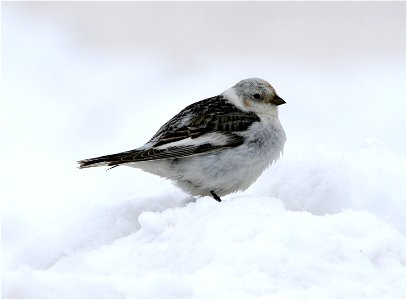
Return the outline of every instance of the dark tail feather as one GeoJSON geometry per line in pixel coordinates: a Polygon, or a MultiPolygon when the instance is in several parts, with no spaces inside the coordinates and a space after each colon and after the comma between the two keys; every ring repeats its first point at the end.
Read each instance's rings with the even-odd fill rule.
{"type": "Polygon", "coordinates": [[[125,158],[132,156],[140,151],[134,150],[130,150],[132,151],[123,152],[115,154],[108,155],[92,158],[82,160],[78,161],[79,167],[80,169],[85,168],[103,166],[110,166],[113,168],[121,164],[128,162],[125,158]]]}
{"type": "Polygon", "coordinates": [[[108,166],[108,161],[105,160],[100,158],[89,158],[91,159],[86,159],[78,161],[79,167],[80,169],[85,168],[101,166],[108,166]]]}

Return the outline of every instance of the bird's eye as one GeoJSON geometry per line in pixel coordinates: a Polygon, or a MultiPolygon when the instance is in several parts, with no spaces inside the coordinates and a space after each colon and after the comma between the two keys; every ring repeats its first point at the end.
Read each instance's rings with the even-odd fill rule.
{"type": "Polygon", "coordinates": [[[254,94],[253,97],[255,99],[260,99],[260,94],[254,94]]]}

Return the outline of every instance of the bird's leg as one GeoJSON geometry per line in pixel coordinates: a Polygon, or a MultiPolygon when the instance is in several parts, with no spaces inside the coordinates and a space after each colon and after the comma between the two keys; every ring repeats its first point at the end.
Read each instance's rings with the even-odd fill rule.
{"type": "Polygon", "coordinates": [[[210,192],[213,197],[216,201],[221,202],[222,201],[220,197],[212,190],[210,192]]]}

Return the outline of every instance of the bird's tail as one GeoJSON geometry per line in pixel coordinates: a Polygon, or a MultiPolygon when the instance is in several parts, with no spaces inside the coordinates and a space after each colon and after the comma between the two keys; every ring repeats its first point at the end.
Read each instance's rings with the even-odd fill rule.
{"type": "Polygon", "coordinates": [[[115,167],[121,164],[128,162],[127,158],[132,156],[136,154],[141,151],[135,150],[130,150],[132,151],[128,151],[109,155],[106,155],[98,157],[86,159],[78,161],[79,167],[80,168],[88,168],[93,167],[106,166],[115,167]]]}

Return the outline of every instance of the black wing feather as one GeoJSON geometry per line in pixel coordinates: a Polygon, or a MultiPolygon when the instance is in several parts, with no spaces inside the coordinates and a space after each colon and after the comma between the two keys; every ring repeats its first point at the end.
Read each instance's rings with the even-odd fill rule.
{"type": "Polygon", "coordinates": [[[245,112],[241,110],[233,104],[228,101],[221,94],[195,103],[187,107],[162,126],[152,138],[149,142],[155,147],[169,143],[179,141],[186,138],[196,138],[206,133],[220,131],[220,132],[229,133],[247,130],[252,123],[260,121],[259,117],[255,114],[250,112],[245,112]],[[185,125],[182,121],[189,118],[185,125]]]}
{"type": "Polygon", "coordinates": [[[243,137],[236,135],[231,135],[227,145],[214,145],[207,143],[200,145],[191,145],[174,147],[170,147],[162,149],[152,148],[144,150],[132,150],[115,154],[98,157],[79,161],[80,168],[90,167],[96,164],[102,163],[108,166],[116,166],[120,164],[142,161],[155,160],[169,158],[177,158],[205,153],[221,149],[236,147],[242,144],[244,140],[243,137]]]}
{"type": "Polygon", "coordinates": [[[256,122],[260,121],[259,117],[253,113],[243,111],[228,101],[221,95],[210,98],[200,101],[188,106],[161,127],[149,142],[152,146],[148,149],[137,149],[110,155],[103,156],[79,161],[80,168],[91,167],[95,165],[102,164],[110,166],[115,166],[125,163],[171,158],[176,158],[194,155],[226,148],[236,147],[244,142],[244,138],[236,133],[247,130],[249,126],[256,122]],[[200,145],[175,146],[162,149],[157,149],[156,147],[189,138],[196,138],[210,132],[221,132],[229,137],[227,145],[213,145],[208,143],[200,145]]]}

